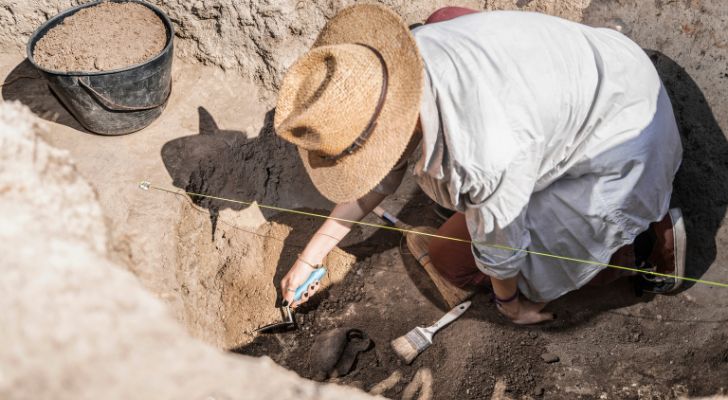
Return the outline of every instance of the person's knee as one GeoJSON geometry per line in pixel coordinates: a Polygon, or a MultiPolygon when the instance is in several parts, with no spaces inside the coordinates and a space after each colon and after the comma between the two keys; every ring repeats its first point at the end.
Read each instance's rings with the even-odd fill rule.
{"type": "Polygon", "coordinates": [[[461,261],[463,249],[455,243],[448,240],[434,238],[430,243],[428,249],[429,256],[433,266],[436,268],[441,275],[452,282],[457,282],[464,272],[465,267],[461,261]]]}
{"type": "Polygon", "coordinates": [[[434,265],[442,265],[445,260],[447,259],[446,255],[447,249],[447,243],[443,243],[446,241],[441,239],[433,238],[430,242],[428,246],[428,253],[430,258],[434,265]]]}
{"type": "Polygon", "coordinates": [[[432,239],[427,249],[427,253],[430,257],[430,261],[436,266],[442,262],[442,257],[443,249],[441,245],[439,244],[437,239],[432,239]]]}
{"type": "Polygon", "coordinates": [[[478,12],[472,9],[461,7],[444,7],[439,9],[432,13],[425,23],[426,24],[441,22],[456,18],[460,16],[478,12]]]}

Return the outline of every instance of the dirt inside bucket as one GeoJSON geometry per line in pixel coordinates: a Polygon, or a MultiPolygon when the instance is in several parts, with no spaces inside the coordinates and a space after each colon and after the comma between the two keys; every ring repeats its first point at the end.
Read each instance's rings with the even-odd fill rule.
{"type": "Polygon", "coordinates": [[[113,70],[141,63],[160,53],[166,44],[166,29],[161,19],[149,8],[136,3],[121,3],[105,2],[96,6],[85,8],[70,16],[46,33],[37,43],[34,50],[34,58],[37,64],[45,68],[56,71],[86,71],[91,72],[113,70]]]}

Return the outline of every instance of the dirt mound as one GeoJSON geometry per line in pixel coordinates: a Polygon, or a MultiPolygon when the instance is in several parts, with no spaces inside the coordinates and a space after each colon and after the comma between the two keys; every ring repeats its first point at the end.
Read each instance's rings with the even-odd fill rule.
{"type": "Polygon", "coordinates": [[[37,64],[47,69],[57,71],[104,71],[118,69],[141,63],[153,57],[162,51],[167,41],[166,29],[162,21],[150,8],[134,3],[123,3],[105,2],[95,6],[85,8],[66,18],[59,24],[46,33],[36,44],[33,56],[37,64]]]}
{"type": "Polygon", "coordinates": [[[4,215],[0,224],[0,233],[13,237],[17,240],[25,237],[29,243],[42,243],[41,239],[31,236],[24,236],[21,232],[30,228],[44,229],[44,235],[60,236],[83,243],[91,251],[104,255],[107,251],[106,228],[103,222],[101,209],[96,199],[96,194],[89,184],[80,177],[74,164],[67,161],[68,152],[39,143],[36,133],[48,129],[43,125],[39,125],[27,109],[20,108],[20,104],[0,103],[2,111],[0,115],[0,194],[2,198],[0,210],[4,215]],[[20,207],[24,212],[8,212],[14,207],[20,207]]]}

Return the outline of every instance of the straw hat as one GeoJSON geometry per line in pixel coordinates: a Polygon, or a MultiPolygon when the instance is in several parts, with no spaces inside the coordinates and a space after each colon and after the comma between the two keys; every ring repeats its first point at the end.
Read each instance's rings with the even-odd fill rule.
{"type": "Polygon", "coordinates": [[[342,10],[325,26],[311,50],[296,61],[287,72],[280,89],[274,121],[278,135],[297,146],[304,165],[314,184],[323,195],[335,203],[347,202],[360,198],[371,190],[390,172],[404,152],[413,134],[417,122],[423,82],[423,65],[414,40],[407,26],[397,14],[380,5],[366,4],[352,6],[342,10]]]}

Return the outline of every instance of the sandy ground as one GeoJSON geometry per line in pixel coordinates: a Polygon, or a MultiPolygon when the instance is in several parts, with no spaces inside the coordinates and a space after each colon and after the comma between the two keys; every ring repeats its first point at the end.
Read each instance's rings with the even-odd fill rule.
{"type": "MultiPolygon", "coordinates": [[[[499,386],[512,398],[668,398],[709,395],[728,391],[728,293],[725,289],[698,284],[672,297],[636,296],[628,281],[573,293],[548,306],[560,316],[552,325],[535,328],[515,328],[500,318],[485,293],[478,294],[470,311],[459,321],[436,336],[435,344],[409,366],[403,365],[389,349],[389,341],[417,326],[432,323],[445,311],[431,283],[410,257],[400,251],[401,238],[396,234],[359,228],[342,246],[341,257],[356,256],[357,264],[341,261],[344,283],[324,292],[300,313],[301,330],[274,336],[253,336],[249,331],[257,323],[274,317],[275,284],[318,221],[302,217],[265,213],[208,201],[193,206],[175,197],[138,191],[136,183],[142,179],[223,196],[250,199],[296,208],[325,209],[329,206],[296,171],[295,156],[266,129],[268,106],[256,102],[256,90],[242,79],[214,68],[176,63],[174,95],[162,118],[143,131],[129,136],[110,138],[84,133],[38,79],[14,79],[33,74],[17,53],[0,57],[0,74],[5,77],[2,98],[20,100],[45,119],[55,121],[45,139],[56,146],[70,150],[81,171],[96,188],[108,219],[113,255],[170,307],[196,337],[243,354],[266,355],[304,376],[311,376],[308,351],[317,334],[334,327],[351,326],[366,330],[376,347],[362,355],[352,373],[336,381],[370,390],[388,377],[393,377],[377,389],[390,398],[407,397],[420,386],[420,395],[431,389],[434,398],[488,398],[499,386]],[[246,256],[265,265],[254,284],[266,288],[266,301],[253,308],[224,299],[226,283],[235,290],[248,290],[242,270],[232,274],[230,268],[245,262],[246,256]],[[279,261],[265,261],[272,242],[255,242],[261,235],[275,235],[279,261]],[[557,355],[560,361],[547,364],[541,357],[546,353],[557,355]],[[246,228],[234,236],[232,225],[246,228]]],[[[724,133],[728,126],[728,106],[723,97],[728,87],[726,34],[721,21],[726,7],[719,0],[685,2],[594,1],[584,18],[594,25],[625,24],[627,33],[643,46],[655,50],[652,56],[673,100],[686,152],[683,166],[676,183],[674,201],[686,211],[689,238],[689,272],[692,276],[728,283],[728,230],[723,222],[728,201],[728,145],[724,133]]],[[[412,224],[435,224],[429,202],[409,181],[384,205],[412,224]]]]}

